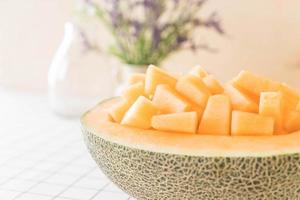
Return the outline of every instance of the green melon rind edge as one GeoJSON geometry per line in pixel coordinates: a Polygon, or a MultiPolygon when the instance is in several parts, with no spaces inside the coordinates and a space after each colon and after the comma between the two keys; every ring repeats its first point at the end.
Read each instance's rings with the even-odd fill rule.
{"type": "Polygon", "coordinates": [[[138,200],[199,200],[203,199],[208,200],[222,199],[235,200],[261,199],[280,200],[293,200],[300,199],[300,153],[260,157],[212,157],[172,154],[156,152],[133,148],[105,140],[98,135],[90,131],[83,126],[82,129],[84,140],[91,155],[103,172],[116,184],[123,190],[138,200]]]}

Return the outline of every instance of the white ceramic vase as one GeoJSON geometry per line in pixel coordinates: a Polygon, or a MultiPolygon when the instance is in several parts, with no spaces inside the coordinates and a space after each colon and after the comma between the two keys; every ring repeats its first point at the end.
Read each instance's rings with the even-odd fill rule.
{"type": "Polygon", "coordinates": [[[112,75],[110,67],[110,63],[106,63],[108,59],[104,56],[99,55],[100,53],[92,49],[87,49],[90,47],[86,43],[86,38],[82,38],[82,31],[81,33],[73,23],[66,23],[65,28],[65,32],[63,40],[54,57],[48,72],[48,87],[50,103],[51,107],[55,112],[65,116],[72,116],[77,117],[100,101],[105,98],[112,97],[115,85],[114,77],[112,75]]]}
{"type": "Polygon", "coordinates": [[[114,76],[116,77],[118,86],[116,88],[114,94],[116,96],[120,96],[122,92],[128,85],[128,80],[131,76],[132,74],[139,73],[145,73],[147,69],[148,66],[146,65],[140,66],[124,64],[120,64],[118,68],[116,69],[117,71],[113,74],[115,74],[114,76]]]}

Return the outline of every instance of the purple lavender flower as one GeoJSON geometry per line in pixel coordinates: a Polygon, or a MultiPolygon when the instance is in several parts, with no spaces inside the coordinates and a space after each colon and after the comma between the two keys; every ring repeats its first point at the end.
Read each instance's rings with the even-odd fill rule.
{"type": "Polygon", "coordinates": [[[199,17],[199,12],[205,4],[207,0],[124,0],[100,0],[98,4],[91,0],[85,0],[87,4],[92,5],[97,10],[97,15],[108,27],[115,39],[115,43],[110,50],[115,55],[123,61],[129,64],[141,65],[150,64],[158,64],[172,52],[177,50],[187,45],[191,50],[196,51],[203,48],[208,50],[207,45],[203,44],[197,44],[190,35],[197,29],[211,29],[220,35],[225,34],[219,18],[216,12],[211,13],[207,18],[199,17]]]}

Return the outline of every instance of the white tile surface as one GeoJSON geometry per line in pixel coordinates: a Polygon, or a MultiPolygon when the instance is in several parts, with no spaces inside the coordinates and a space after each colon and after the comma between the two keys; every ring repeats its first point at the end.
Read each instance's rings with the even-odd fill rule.
{"type": "Polygon", "coordinates": [[[96,197],[91,200],[128,200],[129,198],[129,196],[125,194],[119,193],[115,193],[107,191],[106,191],[99,193],[96,197]]]}
{"type": "Polygon", "coordinates": [[[62,197],[74,199],[84,200],[88,200],[90,199],[97,194],[97,190],[89,189],[85,189],[73,187],[68,189],[60,195],[62,197]]]}
{"type": "Polygon", "coordinates": [[[1,199],[10,200],[11,200],[17,196],[18,194],[18,192],[16,192],[5,190],[0,190],[0,195],[1,199]]]}
{"type": "Polygon", "coordinates": [[[24,194],[15,199],[18,200],[50,200],[51,198],[52,197],[42,195],[34,194],[24,194]]]}
{"type": "Polygon", "coordinates": [[[45,96],[39,96],[29,95],[18,92],[5,91],[0,88],[0,122],[2,122],[0,128],[0,200],[90,200],[94,199],[101,200],[127,200],[131,198],[111,183],[99,169],[91,158],[83,142],[78,120],[64,119],[53,114],[50,110],[45,96]]]}
{"type": "Polygon", "coordinates": [[[4,184],[2,184],[1,188],[3,189],[12,190],[21,191],[19,192],[25,191],[27,190],[35,184],[35,181],[24,180],[18,179],[13,179],[8,181],[4,184]]]}
{"type": "Polygon", "coordinates": [[[112,183],[108,185],[105,189],[107,191],[117,193],[123,193],[123,191],[114,184],[112,183]]]}
{"type": "Polygon", "coordinates": [[[50,196],[55,196],[59,194],[61,192],[67,187],[59,185],[58,185],[46,183],[41,183],[37,185],[28,191],[29,193],[33,193],[42,194],[50,196]]]}
{"type": "Polygon", "coordinates": [[[102,180],[104,179],[91,179],[87,177],[86,177],[82,179],[73,185],[76,187],[87,188],[95,189],[104,188],[107,184],[108,186],[108,180],[106,179],[102,180]]]}

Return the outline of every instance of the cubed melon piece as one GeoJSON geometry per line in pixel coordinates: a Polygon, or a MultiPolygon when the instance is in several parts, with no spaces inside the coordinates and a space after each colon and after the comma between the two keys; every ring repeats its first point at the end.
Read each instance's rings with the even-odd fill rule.
{"type": "Polygon", "coordinates": [[[208,88],[203,82],[202,79],[196,76],[192,75],[188,75],[181,77],[177,82],[176,86],[176,90],[182,95],[186,98],[194,103],[199,106],[204,107],[205,107],[209,96],[211,95],[211,93],[208,88]]]}
{"type": "Polygon", "coordinates": [[[269,79],[258,76],[250,72],[246,71],[241,71],[238,75],[234,80],[234,84],[244,89],[257,96],[259,96],[261,92],[272,91],[278,91],[280,87],[280,83],[277,82],[269,79]]]}
{"type": "Polygon", "coordinates": [[[268,135],[272,135],[274,130],[274,120],[272,117],[262,116],[258,114],[240,111],[234,111],[232,112],[231,131],[231,135],[235,136],[254,135],[252,136],[268,135]]]}
{"type": "Polygon", "coordinates": [[[284,83],[283,82],[280,86],[280,91],[282,94],[284,110],[287,111],[291,110],[295,110],[297,106],[300,99],[300,95],[299,95],[298,91],[297,91],[286,84],[284,83]]]}
{"type": "Polygon", "coordinates": [[[289,132],[293,132],[299,130],[300,130],[300,112],[296,111],[291,111],[287,113],[284,119],[284,126],[285,130],[289,132]]]}
{"type": "Polygon", "coordinates": [[[134,102],[139,96],[143,96],[145,95],[144,90],[144,83],[140,82],[136,83],[132,85],[130,85],[123,91],[122,95],[122,99],[123,98],[129,101],[134,102]]]}
{"type": "Polygon", "coordinates": [[[206,108],[193,104],[191,104],[191,107],[189,111],[195,111],[197,114],[199,122],[200,121],[204,112],[204,109],[206,108]]]}
{"type": "Polygon", "coordinates": [[[120,123],[123,118],[123,117],[132,104],[133,102],[123,99],[119,101],[113,106],[108,110],[109,115],[110,115],[114,122],[120,123]]]}
{"type": "Polygon", "coordinates": [[[280,92],[262,92],[260,96],[259,110],[259,114],[263,116],[267,116],[271,117],[275,120],[274,129],[274,133],[278,134],[283,133],[283,121],[282,117],[283,115],[282,100],[282,96],[280,92]]]}
{"type": "Polygon", "coordinates": [[[231,103],[229,97],[226,95],[213,95],[215,96],[210,96],[208,100],[207,105],[202,116],[198,131],[199,134],[203,134],[222,135],[229,135],[230,133],[231,117],[231,103]]]}
{"type": "Polygon", "coordinates": [[[151,120],[152,116],[156,114],[158,110],[157,109],[153,103],[148,99],[143,96],[140,96],[133,104],[126,113],[121,122],[122,125],[132,126],[133,127],[145,129],[149,129],[151,126],[151,120]]]}
{"type": "Polygon", "coordinates": [[[145,93],[151,96],[152,95],[154,94],[155,90],[157,85],[162,84],[166,84],[174,88],[176,84],[177,79],[172,76],[166,72],[159,68],[154,66],[155,65],[150,65],[147,70],[145,80],[145,93]]]}
{"type": "Polygon", "coordinates": [[[208,75],[206,76],[202,79],[205,84],[209,89],[212,94],[220,94],[224,92],[224,88],[222,86],[220,82],[211,75],[208,75]]]}
{"type": "Polygon", "coordinates": [[[296,107],[296,111],[300,112],[300,101],[299,101],[296,107]]]}
{"type": "Polygon", "coordinates": [[[239,90],[234,86],[230,83],[226,83],[228,84],[225,84],[225,94],[226,94],[230,97],[232,105],[232,109],[234,110],[238,110],[248,112],[258,112],[258,104],[251,98],[239,90]]]}
{"type": "Polygon", "coordinates": [[[197,113],[195,112],[184,112],[180,113],[174,113],[170,114],[156,115],[152,117],[152,124],[151,122],[152,127],[158,130],[165,131],[183,132],[190,133],[195,133],[198,123],[197,113]]]}
{"type": "Polygon", "coordinates": [[[201,78],[203,78],[209,74],[200,66],[196,66],[190,70],[189,73],[189,74],[197,76],[201,78]]]}
{"type": "Polygon", "coordinates": [[[128,80],[128,84],[130,85],[140,82],[144,83],[145,79],[145,74],[143,73],[135,73],[131,75],[128,80]]]}
{"type": "Polygon", "coordinates": [[[184,75],[182,72],[169,72],[169,74],[177,80],[184,75]]]}
{"type": "Polygon", "coordinates": [[[153,104],[163,113],[170,113],[183,112],[188,111],[191,107],[191,105],[178,94],[175,89],[173,89],[168,85],[158,85],[155,91],[154,95],[152,99],[153,104]]]}
{"type": "Polygon", "coordinates": [[[259,104],[260,96],[261,95],[257,95],[253,93],[252,93],[245,89],[237,85],[234,81],[230,81],[231,85],[238,90],[240,90],[238,91],[246,96],[258,105],[259,104]]]}

